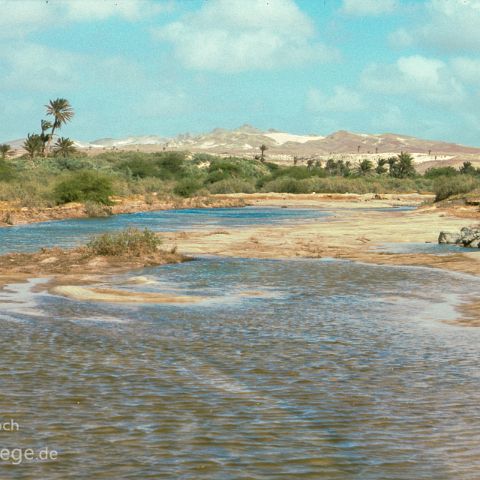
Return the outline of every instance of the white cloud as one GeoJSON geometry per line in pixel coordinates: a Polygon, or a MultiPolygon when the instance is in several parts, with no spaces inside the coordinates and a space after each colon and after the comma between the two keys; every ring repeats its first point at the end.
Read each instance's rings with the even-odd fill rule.
{"type": "Polygon", "coordinates": [[[457,104],[466,98],[466,93],[463,85],[446,64],[442,61],[417,55],[399,58],[395,64],[386,65],[372,64],[365,69],[362,75],[362,83],[368,89],[385,95],[407,95],[420,101],[427,103],[449,105],[457,104]]]}
{"type": "Polygon", "coordinates": [[[12,45],[11,48],[3,48],[0,52],[0,86],[4,89],[23,89],[31,91],[47,91],[67,88],[73,81],[72,73],[75,67],[75,57],[67,52],[48,48],[40,45],[25,43],[12,45]]]}
{"type": "Polygon", "coordinates": [[[422,24],[414,24],[407,29],[402,28],[392,33],[390,37],[391,44],[400,47],[416,45],[425,46],[444,52],[467,51],[477,52],[480,47],[480,0],[430,0],[426,5],[426,11],[420,16],[422,24]]]}
{"type": "Polygon", "coordinates": [[[335,86],[333,95],[327,95],[316,89],[310,89],[307,95],[307,108],[310,110],[320,112],[324,111],[337,112],[346,112],[363,109],[365,105],[361,95],[357,92],[342,86],[335,86]]]}
{"type": "Polygon", "coordinates": [[[118,16],[127,20],[133,21],[154,15],[169,9],[171,5],[167,2],[163,2],[148,0],[79,0],[71,1],[65,3],[66,13],[68,18],[74,21],[91,20],[102,20],[112,16],[118,16]]]}
{"type": "Polygon", "coordinates": [[[453,70],[458,77],[459,78],[466,83],[471,84],[477,86],[480,82],[480,59],[475,59],[464,57],[459,57],[452,59],[451,64],[453,70]]]}
{"type": "Polygon", "coordinates": [[[173,45],[175,55],[186,66],[193,69],[228,72],[237,72],[255,69],[268,69],[305,64],[309,62],[331,60],[336,56],[336,52],[315,40],[315,32],[312,22],[297,6],[292,0],[244,0],[240,2],[233,0],[209,0],[196,12],[186,15],[179,21],[171,23],[157,30],[155,35],[158,39],[169,42],[173,45]]]}
{"type": "Polygon", "coordinates": [[[343,12],[350,15],[366,16],[370,15],[374,15],[374,16],[393,12],[398,5],[397,0],[343,0],[342,11],[343,12]]]}
{"type": "Polygon", "coordinates": [[[110,17],[119,17],[129,21],[133,21],[149,17],[171,8],[171,1],[137,0],[51,0],[47,1],[33,0],[0,0],[0,37],[10,37],[14,38],[23,37],[34,31],[52,27],[59,22],[75,22],[104,20],[110,17]]]}
{"type": "Polygon", "coordinates": [[[135,63],[120,56],[104,57],[74,53],[27,42],[10,44],[4,43],[5,47],[0,50],[0,87],[4,90],[22,90],[44,92],[50,92],[73,91],[95,85],[100,86],[106,86],[109,90],[113,84],[116,89],[127,88],[134,88],[138,83],[145,81],[142,71],[135,63]]]}

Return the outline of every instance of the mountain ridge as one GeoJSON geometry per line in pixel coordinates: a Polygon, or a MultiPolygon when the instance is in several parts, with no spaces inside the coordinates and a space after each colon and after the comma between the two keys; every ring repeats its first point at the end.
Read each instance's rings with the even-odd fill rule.
{"type": "Polygon", "coordinates": [[[167,148],[211,151],[213,153],[221,153],[225,150],[235,152],[257,151],[260,145],[265,144],[272,153],[295,153],[291,150],[298,150],[299,154],[308,154],[311,149],[320,154],[341,153],[387,153],[399,151],[408,151],[412,153],[476,153],[480,154],[480,147],[467,146],[451,142],[423,139],[410,135],[391,133],[372,134],[351,132],[346,130],[340,130],[325,136],[313,134],[294,134],[273,129],[263,131],[245,123],[240,127],[232,130],[217,128],[208,133],[193,135],[188,133],[179,135],[175,137],[166,137],[153,135],[98,139],[86,144],[96,147],[113,147],[149,145],[158,145],[167,148]]]}
{"type": "MultiPolygon", "coordinates": [[[[373,134],[352,132],[345,130],[338,130],[327,135],[309,134],[294,134],[273,129],[261,130],[247,123],[235,129],[216,128],[209,132],[201,134],[182,133],[174,137],[155,135],[134,135],[118,138],[102,138],[87,142],[75,141],[78,148],[92,152],[106,150],[135,150],[149,152],[168,150],[185,150],[195,153],[208,153],[220,155],[239,155],[253,157],[260,153],[259,147],[263,144],[267,147],[267,155],[272,161],[289,162],[294,158],[320,158],[342,156],[355,160],[360,156],[368,156],[373,159],[383,156],[407,152],[413,155],[417,163],[467,159],[477,155],[480,159],[480,147],[473,147],[449,142],[423,139],[409,135],[390,133],[373,134]]],[[[14,148],[21,150],[22,139],[9,142],[14,148]]]]}

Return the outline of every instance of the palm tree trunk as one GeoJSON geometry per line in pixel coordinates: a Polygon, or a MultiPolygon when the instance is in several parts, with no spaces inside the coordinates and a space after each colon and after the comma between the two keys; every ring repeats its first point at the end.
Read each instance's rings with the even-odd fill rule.
{"type": "Polygon", "coordinates": [[[48,157],[47,156],[50,152],[50,148],[53,138],[56,126],[55,123],[52,127],[51,133],[48,140],[46,148],[44,153],[44,157],[48,157]]]}

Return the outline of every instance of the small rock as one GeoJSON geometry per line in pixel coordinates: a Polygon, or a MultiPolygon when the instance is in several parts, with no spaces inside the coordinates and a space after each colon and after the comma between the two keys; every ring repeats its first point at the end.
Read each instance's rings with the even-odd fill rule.
{"type": "Polygon", "coordinates": [[[440,244],[455,244],[460,243],[461,239],[462,239],[462,235],[458,233],[446,232],[441,231],[438,240],[439,245],[440,244]]]}
{"type": "Polygon", "coordinates": [[[445,232],[441,232],[438,239],[438,243],[443,244],[456,244],[461,245],[465,247],[480,248],[480,227],[463,227],[460,231],[460,233],[445,232]]]}

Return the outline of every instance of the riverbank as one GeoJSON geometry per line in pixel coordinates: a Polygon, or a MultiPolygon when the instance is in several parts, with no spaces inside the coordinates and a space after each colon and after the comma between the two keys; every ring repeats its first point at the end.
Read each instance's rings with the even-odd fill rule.
{"type": "MultiPolygon", "coordinates": [[[[186,198],[150,195],[138,195],[130,197],[112,197],[113,206],[104,208],[113,215],[162,210],[198,208],[218,208],[241,207],[246,205],[245,199],[238,197],[211,196],[186,198]]],[[[57,220],[84,218],[89,218],[88,207],[81,203],[73,203],[52,207],[21,207],[12,202],[0,202],[0,227],[4,227],[57,220]]]]}
{"type": "MultiPolygon", "coordinates": [[[[409,194],[304,194],[258,193],[254,194],[232,194],[214,195],[185,198],[166,196],[159,196],[154,194],[112,198],[113,205],[108,208],[112,215],[163,210],[201,208],[228,208],[250,206],[306,207],[321,208],[323,204],[329,205],[333,202],[340,202],[344,205],[362,207],[368,202],[379,207],[402,206],[408,205],[417,206],[433,200],[433,195],[409,194]]],[[[22,207],[12,202],[0,202],[0,227],[67,219],[89,218],[88,208],[82,203],[73,203],[52,207],[22,207]]]]}

